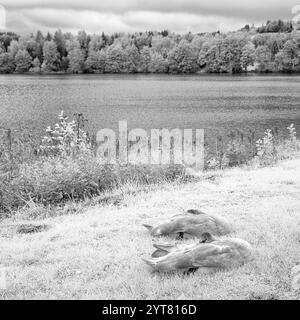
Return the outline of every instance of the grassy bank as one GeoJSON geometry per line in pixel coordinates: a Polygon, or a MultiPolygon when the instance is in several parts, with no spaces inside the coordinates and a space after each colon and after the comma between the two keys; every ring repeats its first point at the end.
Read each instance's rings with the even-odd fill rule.
{"type": "MultiPolygon", "coordinates": [[[[59,115],[59,122],[52,128],[47,128],[45,136],[34,142],[22,132],[22,137],[15,138],[10,130],[6,130],[6,138],[0,144],[0,219],[21,212],[34,211],[37,216],[44,216],[58,210],[63,212],[68,211],[68,205],[74,212],[74,207],[80,207],[82,203],[117,202],[127,194],[137,193],[141,190],[168,183],[185,183],[190,181],[201,180],[205,175],[194,175],[191,170],[183,165],[159,165],[107,164],[94,154],[97,147],[94,138],[89,136],[84,129],[85,120],[82,114],[76,114],[74,120],[70,122],[63,112],[59,115]]],[[[273,131],[267,129],[264,136],[256,140],[253,133],[248,137],[242,132],[232,133],[228,142],[218,139],[215,152],[211,153],[209,148],[205,148],[205,172],[212,170],[218,170],[226,168],[245,165],[254,167],[274,165],[280,160],[294,158],[300,150],[300,143],[296,136],[295,126],[291,125],[287,129],[288,136],[285,140],[279,139],[273,131]]]]}
{"type": "Polygon", "coordinates": [[[40,220],[35,217],[34,224],[45,224],[49,227],[40,233],[26,234],[17,234],[17,226],[28,222],[23,215],[1,221],[0,264],[6,267],[7,279],[7,290],[0,291],[1,299],[72,299],[76,298],[111,299],[175,299],[179,298],[196,299],[279,299],[296,298],[290,288],[290,270],[300,259],[299,243],[300,217],[300,161],[299,157],[293,160],[284,160],[272,167],[257,168],[251,167],[226,169],[206,173],[205,179],[184,184],[169,183],[153,188],[145,189],[136,194],[127,193],[117,206],[113,203],[84,209],[82,214],[69,214],[40,220]],[[208,276],[197,272],[191,275],[172,274],[168,275],[151,274],[141,258],[149,256],[152,251],[152,242],[147,230],[142,227],[143,223],[153,224],[190,208],[198,208],[205,211],[222,215],[233,224],[235,231],[233,235],[249,241],[255,250],[255,259],[241,268],[208,276]]]}
{"type": "Polygon", "coordinates": [[[7,276],[7,290],[0,290],[0,299],[71,299],[75,298],[116,299],[175,299],[179,298],[196,299],[283,299],[296,297],[290,288],[290,270],[300,259],[299,249],[300,205],[299,189],[300,185],[300,144],[292,124],[288,129],[288,139],[279,141],[271,130],[267,130],[262,138],[245,145],[243,139],[235,138],[217,150],[216,154],[205,157],[205,172],[195,173],[183,166],[171,165],[164,166],[104,165],[94,154],[94,145],[79,122],[67,122],[65,117],[61,115],[59,124],[53,128],[48,128],[45,136],[37,147],[29,148],[27,143],[15,143],[12,138],[1,148],[0,211],[0,266],[5,267],[7,276]],[[232,222],[235,231],[233,235],[249,241],[255,249],[255,260],[239,269],[205,276],[198,272],[190,276],[177,274],[164,275],[152,274],[140,258],[150,256],[152,249],[152,242],[147,230],[142,227],[143,223],[153,224],[191,208],[198,208],[204,211],[220,214],[232,222]]]}

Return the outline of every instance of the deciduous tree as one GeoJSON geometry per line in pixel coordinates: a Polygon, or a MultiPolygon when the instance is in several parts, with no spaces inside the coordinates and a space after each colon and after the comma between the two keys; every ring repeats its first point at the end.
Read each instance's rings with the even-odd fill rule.
{"type": "Polygon", "coordinates": [[[24,72],[28,72],[31,66],[31,63],[32,59],[30,55],[27,51],[27,50],[22,49],[18,51],[15,57],[15,59],[16,71],[19,72],[23,73],[24,72]]]}
{"type": "Polygon", "coordinates": [[[43,59],[42,70],[48,72],[54,71],[58,71],[59,69],[59,54],[57,50],[57,46],[55,42],[51,40],[52,41],[45,41],[43,48],[43,59]]]}
{"type": "Polygon", "coordinates": [[[0,73],[4,73],[8,74],[9,73],[13,73],[15,69],[14,61],[12,56],[8,53],[4,52],[5,53],[0,53],[0,73]]]}

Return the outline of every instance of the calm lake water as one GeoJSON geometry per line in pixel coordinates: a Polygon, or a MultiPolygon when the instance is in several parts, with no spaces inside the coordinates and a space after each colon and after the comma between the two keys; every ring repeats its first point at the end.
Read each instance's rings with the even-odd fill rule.
{"type": "Polygon", "coordinates": [[[158,128],[204,128],[209,141],[220,135],[224,136],[234,129],[238,128],[246,131],[252,128],[259,136],[267,128],[273,128],[277,127],[280,134],[284,134],[288,125],[295,123],[299,135],[300,131],[300,76],[274,75],[225,76],[205,75],[192,76],[172,75],[55,75],[48,76],[0,75],[0,107],[1,113],[0,126],[7,128],[29,127],[37,134],[41,134],[47,126],[55,124],[58,114],[62,109],[71,117],[75,112],[82,113],[88,118],[88,129],[92,132],[105,128],[118,129],[118,120],[128,120],[128,128],[141,128],[145,129],[158,128]]]}

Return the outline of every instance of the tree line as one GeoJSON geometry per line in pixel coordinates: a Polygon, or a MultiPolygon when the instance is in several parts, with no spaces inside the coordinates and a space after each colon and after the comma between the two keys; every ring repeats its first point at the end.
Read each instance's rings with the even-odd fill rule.
{"type": "Polygon", "coordinates": [[[84,30],[75,35],[58,30],[53,34],[48,33],[44,35],[39,31],[35,34],[20,36],[12,32],[0,33],[0,73],[59,73],[198,73],[202,72],[213,73],[240,73],[249,71],[264,72],[300,72],[300,25],[293,26],[292,23],[279,21],[268,21],[266,25],[258,28],[246,26],[240,30],[227,33],[200,33],[196,34],[188,33],[183,35],[172,33],[166,30],[159,32],[143,32],[131,34],[117,33],[111,35],[101,34],[88,35],[84,30]]]}

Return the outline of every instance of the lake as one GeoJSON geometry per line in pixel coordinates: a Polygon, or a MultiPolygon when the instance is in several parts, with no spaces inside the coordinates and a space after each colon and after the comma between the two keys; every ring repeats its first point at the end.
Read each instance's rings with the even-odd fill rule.
{"type": "Polygon", "coordinates": [[[64,110],[67,115],[71,116],[75,113],[83,113],[88,120],[88,130],[93,133],[103,128],[118,129],[118,120],[128,120],[128,128],[141,128],[145,129],[158,128],[204,128],[208,139],[212,141],[219,135],[226,136],[232,129],[255,130],[257,135],[261,135],[266,128],[273,128],[277,127],[280,135],[286,134],[286,127],[292,123],[296,125],[297,132],[300,133],[300,76],[278,75],[251,75],[247,76],[211,75],[43,75],[0,75],[0,105],[1,115],[0,126],[7,128],[29,127],[36,135],[41,135],[47,126],[55,124],[59,111],[64,110]]]}

